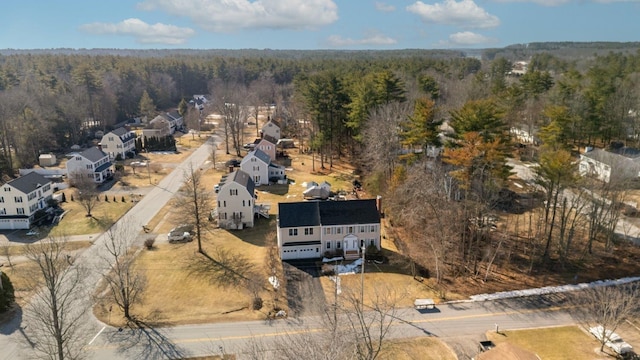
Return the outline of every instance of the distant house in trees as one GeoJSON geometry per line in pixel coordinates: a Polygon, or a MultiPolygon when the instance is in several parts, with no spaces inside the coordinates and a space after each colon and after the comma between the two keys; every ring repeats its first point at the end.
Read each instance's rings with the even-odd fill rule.
{"type": "Polygon", "coordinates": [[[640,151],[636,149],[622,148],[612,152],[601,149],[597,149],[587,148],[586,152],[580,155],[579,171],[582,176],[590,176],[604,182],[627,180],[637,179],[640,175],[640,151]]]}
{"type": "Polygon", "coordinates": [[[255,208],[255,185],[250,175],[240,169],[223,176],[219,185],[217,196],[217,208],[218,224],[221,228],[230,229],[241,229],[254,226],[255,208]]]}
{"type": "Polygon", "coordinates": [[[284,167],[278,165],[272,162],[270,157],[264,152],[258,149],[256,149],[248,153],[242,160],[239,167],[245,172],[250,175],[256,185],[268,185],[272,181],[282,180],[286,178],[284,167]]]}
{"type": "Polygon", "coordinates": [[[535,129],[524,126],[515,126],[510,128],[510,135],[514,138],[519,142],[523,144],[530,144],[537,145],[541,142],[535,133],[535,129]]]}
{"type": "Polygon", "coordinates": [[[48,200],[52,198],[53,193],[51,180],[47,179],[35,172],[30,173],[10,181],[3,185],[0,194],[0,229],[29,229],[34,220],[34,216],[38,210],[44,209],[48,207],[48,200]]]}
{"type": "Polygon", "coordinates": [[[113,167],[108,155],[98,147],[93,147],[78,153],[72,153],[66,163],[67,173],[70,180],[72,183],[74,181],[74,177],[81,176],[91,178],[96,184],[100,184],[113,176],[113,167]]]}
{"type": "Polygon", "coordinates": [[[266,135],[268,135],[275,139],[277,143],[277,140],[281,139],[281,128],[280,124],[276,121],[272,119],[269,119],[263,126],[260,132],[262,137],[266,135]]]}
{"type": "Polygon", "coordinates": [[[204,110],[206,104],[209,102],[205,95],[193,95],[193,99],[188,102],[193,105],[197,110],[202,111],[204,110]]]}
{"type": "Polygon", "coordinates": [[[128,153],[135,153],[135,145],[136,135],[134,131],[129,131],[123,126],[105,134],[102,138],[101,143],[102,150],[108,154],[113,161],[119,154],[124,159],[128,153]]]}

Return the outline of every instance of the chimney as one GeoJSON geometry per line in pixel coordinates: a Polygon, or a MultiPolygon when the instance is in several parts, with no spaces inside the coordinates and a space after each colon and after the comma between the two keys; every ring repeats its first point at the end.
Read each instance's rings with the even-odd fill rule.
{"type": "Polygon", "coordinates": [[[378,195],[376,198],[376,206],[378,211],[381,218],[384,218],[384,214],[382,206],[382,196],[378,195]]]}
{"type": "Polygon", "coordinates": [[[234,171],[234,167],[235,166],[231,165],[229,167],[229,173],[233,173],[234,171]]]}
{"type": "Polygon", "coordinates": [[[102,151],[102,147],[101,143],[98,143],[97,146],[100,151],[102,151]]]}

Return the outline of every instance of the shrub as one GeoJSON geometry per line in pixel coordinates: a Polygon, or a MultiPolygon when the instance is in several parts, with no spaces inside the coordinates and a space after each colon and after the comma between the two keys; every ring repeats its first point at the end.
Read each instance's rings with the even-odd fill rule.
{"type": "Polygon", "coordinates": [[[15,300],[14,289],[12,284],[9,278],[5,273],[1,272],[0,279],[2,286],[2,290],[0,290],[0,313],[5,312],[10,309],[15,300]]]}
{"type": "Polygon", "coordinates": [[[252,305],[253,305],[253,310],[260,310],[263,306],[263,301],[261,297],[257,296],[255,297],[254,297],[252,305]]]}
{"type": "Polygon", "coordinates": [[[122,195],[121,202],[125,203],[123,202],[126,202],[125,199],[124,195],[123,197],[122,195]]]}
{"type": "Polygon", "coordinates": [[[149,250],[151,250],[153,247],[155,242],[155,238],[149,238],[144,241],[144,246],[149,250]]]}

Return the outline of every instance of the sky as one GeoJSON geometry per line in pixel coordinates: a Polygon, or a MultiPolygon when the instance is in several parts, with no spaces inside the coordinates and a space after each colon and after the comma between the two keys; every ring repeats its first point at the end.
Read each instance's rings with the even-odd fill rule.
{"type": "Polygon", "coordinates": [[[329,49],[353,50],[483,48],[551,41],[640,41],[640,0],[372,0],[29,0],[0,0],[0,49],[99,48],[144,49],[294,49],[302,50],[329,49]]]}

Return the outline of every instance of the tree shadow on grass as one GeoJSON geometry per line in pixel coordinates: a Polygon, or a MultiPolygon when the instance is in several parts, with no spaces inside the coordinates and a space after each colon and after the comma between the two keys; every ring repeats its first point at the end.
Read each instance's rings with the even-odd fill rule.
{"type": "Polygon", "coordinates": [[[124,354],[127,358],[136,359],[180,359],[186,357],[186,353],[170,340],[167,336],[144,321],[137,319],[132,319],[125,327],[118,330],[110,335],[110,341],[118,346],[118,352],[124,354]]]}

